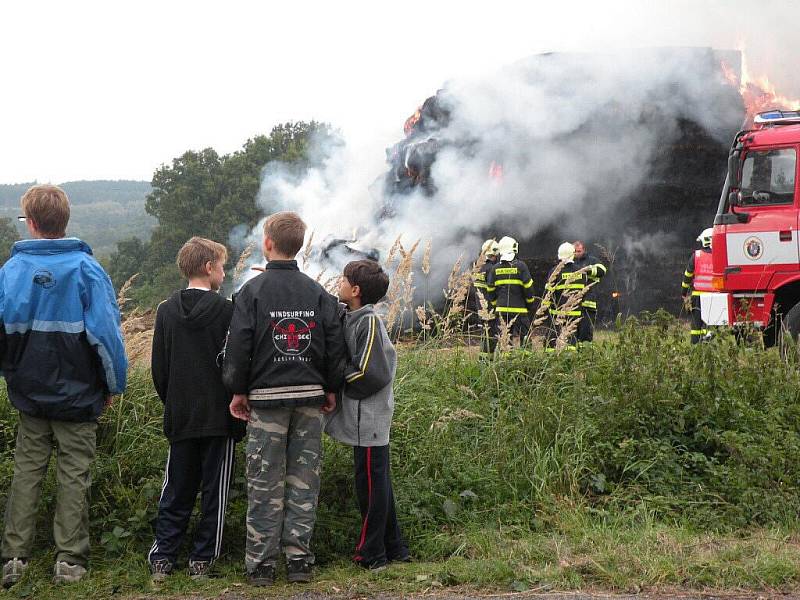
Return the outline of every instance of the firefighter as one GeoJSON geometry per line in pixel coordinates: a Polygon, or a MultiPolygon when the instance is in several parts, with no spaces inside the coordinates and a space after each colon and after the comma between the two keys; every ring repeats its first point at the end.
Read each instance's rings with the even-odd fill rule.
{"type": "Polygon", "coordinates": [[[533,282],[527,266],[524,262],[516,258],[518,251],[518,242],[513,238],[505,236],[498,243],[499,260],[487,274],[487,296],[498,317],[497,330],[499,335],[501,324],[510,327],[511,343],[515,346],[521,345],[526,339],[531,321],[530,316],[534,304],[533,282]]]}
{"type": "Polygon", "coordinates": [[[580,341],[578,334],[581,322],[586,319],[586,311],[582,308],[583,294],[588,282],[588,272],[579,267],[575,259],[575,246],[568,242],[563,242],[558,249],[558,257],[559,263],[550,271],[545,288],[545,298],[542,303],[548,307],[551,322],[551,326],[547,340],[547,351],[554,351],[559,340],[567,350],[576,350],[580,341]],[[560,268],[559,274],[554,277],[554,272],[560,268]]]}
{"type": "Polygon", "coordinates": [[[470,303],[474,314],[479,316],[478,322],[480,327],[481,337],[481,354],[493,354],[495,350],[497,333],[496,318],[488,297],[487,286],[487,276],[498,260],[498,242],[493,239],[488,239],[482,244],[481,254],[485,261],[477,272],[473,273],[472,291],[470,295],[470,303]],[[491,316],[488,320],[480,315],[483,310],[490,312],[491,316]]]}
{"type": "Polygon", "coordinates": [[[583,241],[577,240],[572,244],[575,249],[574,263],[577,269],[586,269],[588,284],[593,284],[584,297],[582,305],[583,315],[579,325],[577,336],[579,341],[583,343],[593,341],[594,331],[598,309],[596,288],[602,278],[607,274],[608,268],[597,258],[588,254],[583,241]]]}
{"type": "Polygon", "coordinates": [[[707,291],[711,291],[712,263],[711,244],[713,228],[706,228],[696,239],[701,248],[695,250],[690,257],[684,275],[682,283],[682,296],[690,311],[691,323],[690,338],[692,345],[700,342],[708,333],[707,327],[702,320],[700,296],[707,291]]]}

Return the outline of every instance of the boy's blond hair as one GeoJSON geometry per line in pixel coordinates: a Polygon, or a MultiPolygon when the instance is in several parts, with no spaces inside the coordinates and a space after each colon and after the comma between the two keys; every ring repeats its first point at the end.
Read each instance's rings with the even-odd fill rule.
{"type": "Polygon", "coordinates": [[[201,277],[207,275],[205,268],[206,262],[216,263],[220,261],[224,264],[227,260],[227,250],[225,246],[217,242],[202,237],[194,236],[187,241],[182,247],[178,253],[176,262],[181,273],[187,280],[193,277],[201,277]]]}
{"type": "Polygon", "coordinates": [[[66,193],[59,187],[52,185],[36,185],[29,188],[21,198],[21,205],[24,215],[35,223],[37,229],[44,237],[53,238],[64,237],[70,214],[70,204],[66,193]]]}
{"type": "Polygon", "coordinates": [[[273,242],[276,250],[282,255],[294,257],[302,248],[306,229],[306,225],[297,213],[288,211],[282,211],[274,214],[267,218],[264,224],[264,234],[265,238],[270,238],[273,242]]]}

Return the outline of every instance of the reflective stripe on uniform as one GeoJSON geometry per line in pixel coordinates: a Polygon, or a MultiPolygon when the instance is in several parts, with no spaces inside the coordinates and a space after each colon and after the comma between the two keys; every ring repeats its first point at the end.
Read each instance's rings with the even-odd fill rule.
{"type": "Polygon", "coordinates": [[[495,286],[506,285],[518,285],[523,287],[527,289],[533,285],[533,280],[531,279],[528,283],[523,283],[521,279],[501,279],[494,282],[495,286]]]}
{"type": "Polygon", "coordinates": [[[550,309],[550,314],[554,316],[581,316],[581,311],[579,310],[566,311],[562,311],[554,309],[550,309]]]}
{"type": "Polygon", "coordinates": [[[596,309],[598,304],[594,301],[588,300],[584,301],[583,301],[582,305],[586,308],[592,309],[596,309]]]}
{"type": "Polygon", "coordinates": [[[474,283],[475,288],[482,289],[489,289],[487,284],[482,282],[476,281],[474,283]]]}
{"type": "Polygon", "coordinates": [[[528,313],[528,309],[524,307],[520,308],[514,307],[505,307],[499,306],[496,308],[496,312],[501,313],[528,313]]]}
{"type": "Polygon", "coordinates": [[[690,330],[691,335],[704,335],[709,332],[708,331],[707,329],[701,329],[697,330],[690,330]]]}
{"type": "Polygon", "coordinates": [[[690,288],[690,285],[688,283],[684,282],[682,282],[682,286],[685,290],[686,289],[690,288]]]}
{"type": "Polygon", "coordinates": [[[693,272],[685,271],[684,274],[684,276],[688,278],[691,278],[695,275],[694,274],[693,272]]]}
{"type": "Polygon", "coordinates": [[[528,303],[529,304],[534,302],[535,300],[535,298],[528,298],[527,300],[526,298],[526,303],[528,303]]]}
{"type": "Polygon", "coordinates": [[[503,267],[499,268],[494,269],[495,274],[502,275],[507,275],[518,274],[519,272],[518,268],[514,267],[503,267]]]}

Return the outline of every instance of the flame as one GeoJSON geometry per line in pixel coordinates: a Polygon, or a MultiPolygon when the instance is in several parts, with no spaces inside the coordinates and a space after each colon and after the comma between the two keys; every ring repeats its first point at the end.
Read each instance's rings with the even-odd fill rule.
{"type": "Polygon", "coordinates": [[[489,167],[489,175],[492,179],[499,180],[503,180],[503,165],[493,160],[489,167]]]}
{"type": "Polygon", "coordinates": [[[754,117],[757,113],[772,109],[793,110],[800,109],[800,99],[790,98],[778,92],[775,86],[766,75],[756,76],[749,69],[744,49],[740,49],[741,55],[741,76],[737,76],[734,70],[725,61],[721,61],[721,68],[726,81],[737,88],[742,98],[747,114],[745,125],[751,125],[754,117]]]}
{"type": "Polygon", "coordinates": [[[619,298],[621,295],[621,293],[617,291],[613,291],[611,294],[612,298],[619,298]]]}
{"type": "Polygon", "coordinates": [[[421,107],[418,107],[416,111],[405,121],[403,129],[406,136],[410,135],[421,116],[421,107]]]}

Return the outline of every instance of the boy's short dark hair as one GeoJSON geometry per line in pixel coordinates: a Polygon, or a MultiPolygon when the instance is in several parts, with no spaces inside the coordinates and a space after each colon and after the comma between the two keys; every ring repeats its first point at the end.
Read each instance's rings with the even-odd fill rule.
{"type": "Polygon", "coordinates": [[[182,247],[178,253],[176,262],[181,273],[185,278],[200,277],[206,275],[205,266],[207,262],[216,263],[219,261],[226,262],[227,258],[227,250],[225,246],[217,242],[202,237],[194,236],[187,241],[182,247]]]}
{"type": "Polygon", "coordinates": [[[70,214],[70,204],[66,193],[59,187],[52,185],[36,185],[29,188],[21,198],[21,207],[25,216],[33,221],[40,233],[46,237],[57,238],[64,237],[70,214]]]}
{"type": "Polygon", "coordinates": [[[280,253],[287,256],[295,256],[302,248],[305,236],[306,226],[302,219],[297,213],[289,211],[282,211],[274,214],[268,217],[264,223],[264,236],[272,239],[276,250],[280,253]]]}
{"type": "Polygon", "coordinates": [[[359,286],[361,293],[361,299],[363,304],[374,304],[378,302],[386,295],[389,285],[389,277],[377,262],[365,259],[348,263],[345,267],[343,273],[344,276],[352,286],[359,286]]]}

